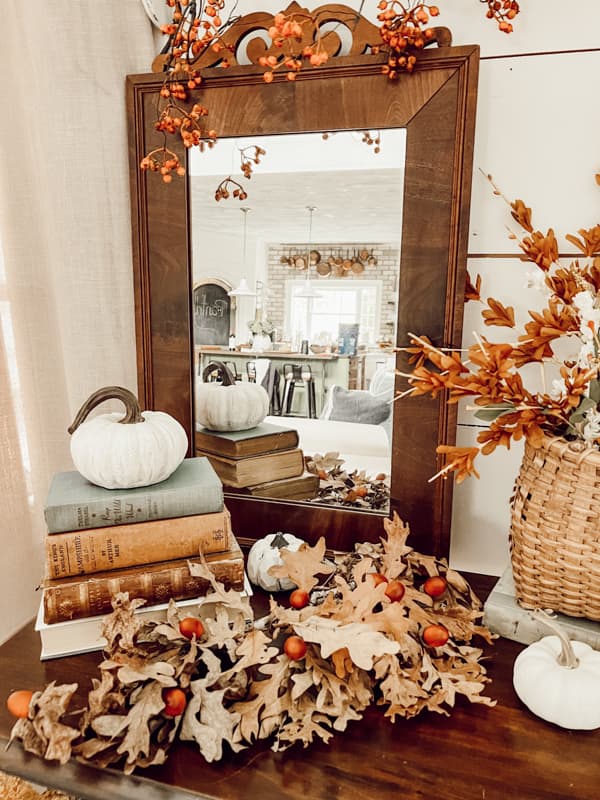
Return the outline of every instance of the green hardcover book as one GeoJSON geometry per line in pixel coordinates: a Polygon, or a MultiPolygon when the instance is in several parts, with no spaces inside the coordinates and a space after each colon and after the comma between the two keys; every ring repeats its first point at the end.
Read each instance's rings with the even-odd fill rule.
{"type": "Polygon", "coordinates": [[[44,510],[47,527],[49,534],[63,532],[219,512],[223,510],[223,488],[220,480],[208,459],[201,457],[185,459],[169,478],[154,485],[130,489],[107,489],[92,484],[77,471],[56,473],[51,483],[44,510]]]}
{"type": "Polygon", "coordinates": [[[197,426],[195,436],[195,444],[197,451],[235,459],[278,451],[292,449],[298,446],[299,439],[297,430],[288,427],[262,422],[257,426],[248,430],[227,432],[209,430],[201,426],[197,426]]]}

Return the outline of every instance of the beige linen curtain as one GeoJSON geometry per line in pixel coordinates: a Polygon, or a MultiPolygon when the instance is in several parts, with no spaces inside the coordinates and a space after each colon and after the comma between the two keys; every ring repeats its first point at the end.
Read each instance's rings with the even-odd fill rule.
{"type": "Polygon", "coordinates": [[[2,550],[0,561],[0,642],[8,637],[36,612],[40,595],[34,591],[42,576],[43,506],[50,479],[56,471],[72,468],[66,429],[79,406],[94,389],[114,383],[136,390],[135,354],[125,96],[125,75],[149,71],[157,49],[150,22],[139,0],[50,0],[32,5],[18,0],[3,0],[0,63],[3,77],[0,134],[0,535],[2,550]]]}

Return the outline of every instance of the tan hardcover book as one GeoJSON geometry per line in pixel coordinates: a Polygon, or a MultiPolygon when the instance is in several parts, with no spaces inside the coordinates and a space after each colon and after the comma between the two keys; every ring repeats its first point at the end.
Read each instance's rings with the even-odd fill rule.
{"type": "Polygon", "coordinates": [[[316,496],[319,485],[319,477],[312,473],[306,471],[303,475],[269,482],[247,487],[247,491],[250,495],[271,498],[298,500],[311,499],[316,496]]]}
{"type": "MultiPolygon", "coordinates": [[[[150,604],[164,603],[170,599],[181,600],[205,595],[210,585],[206,580],[190,575],[189,564],[195,558],[151,563],[141,566],[103,572],[83,578],[78,576],[59,579],[45,579],[41,584],[44,609],[44,620],[46,624],[109,613],[112,609],[111,598],[119,592],[128,592],[131,598],[143,598],[150,604]]],[[[233,535],[232,544],[228,552],[208,554],[205,558],[215,577],[227,587],[241,591],[244,584],[244,557],[233,535]]]]}
{"type": "Polygon", "coordinates": [[[298,448],[239,459],[231,459],[211,454],[206,454],[214,469],[224,484],[237,488],[242,488],[285,478],[300,476],[304,470],[304,460],[302,451],[298,448]]]}
{"type": "Polygon", "coordinates": [[[231,527],[229,512],[225,508],[222,512],[157,520],[116,526],[57,533],[47,536],[45,541],[46,573],[47,578],[56,578],[101,572],[101,571],[145,564],[149,561],[163,561],[229,550],[230,545],[231,527]]]}
{"type": "Polygon", "coordinates": [[[297,430],[283,426],[263,422],[253,428],[243,431],[222,432],[214,431],[198,426],[195,435],[195,445],[197,450],[203,454],[210,453],[229,458],[240,458],[294,448],[298,446],[299,439],[297,430]]]}

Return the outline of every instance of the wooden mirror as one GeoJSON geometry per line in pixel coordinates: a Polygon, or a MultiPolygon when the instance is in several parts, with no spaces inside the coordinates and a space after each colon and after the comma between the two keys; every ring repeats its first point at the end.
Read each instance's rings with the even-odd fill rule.
{"type": "MultiPolygon", "coordinates": [[[[427,335],[438,346],[457,347],[461,341],[479,51],[477,46],[450,47],[447,31],[435,28],[439,45],[421,52],[415,72],[393,83],[382,74],[383,54],[369,54],[379,38],[377,27],[344,6],[323,6],[322,21],[336,21],[354,34],[348,46],[335,30],[328,34],[331,58],[325,67],[303,69],[292,83],[278,76],[267,86],[256,62],[267,46],[261,33],[268,29],[273,15],[260,12],[241,19],[226,33],[239,63],[226,70],[206,62],[199,98],[209,110],[209,124],[224,138],[332,131],[358,131],[405,128],[406,139],[397,332],[396,345],[407,345],[410,332],[427,335]]],[[[138,395],[143,408],[164,410],[180,420],[194,446],[194,365],[191,250],[189,189],[185,177],[165,185],[158,175],[141,171],[138,164],[146,153],[163,142],[155,127],[162,72],[127,77],[138,381],[138,395]]],[[[442,466],[436,445],[455,441],[456,411],[440,399],[410,398],[394,404],[392,459],[391,508],[411,525],[411,543],[421,551],[448,555],[453,487],[450,481],[428,481],[442,466]]],[[[313,542],[323,534],[330,548],[347,549],[356,541],[379,539],[383,517],[369,512],[227,494],[235,535],[243,542],[283,529],[313,542]]],[[[167,146],[186,164],[187,154],[179,139],[172,137],[167,146]]],[[[398,352],[397,370],[407,371],[406,355],[398,352]]],[[[396,389],[406,388],[406,380],[397,376],[396,389]]]]}

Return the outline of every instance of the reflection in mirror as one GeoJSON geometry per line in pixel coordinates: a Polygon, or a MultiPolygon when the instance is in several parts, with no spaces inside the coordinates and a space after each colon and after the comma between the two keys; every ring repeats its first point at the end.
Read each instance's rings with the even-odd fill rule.
{"type": "MultiPolygon", "coordinates": [[[[388,512],[389,506],[393,396],[404,168],[405,130],[389,129],[378,133],[382,142],[377,148],[364,142],[362,133],[304,134],[222,140],[210,151],[190,157],[190,178],[196,404],[202,388],[202,374],[211,361],[226,361],[235,381],[263,383],[271,404],[266,423],[295,430],[306,463],[295,461],[288,466],[280,452],[248,465],[251,477],[228,473],[223,482],[237,484],[236,491],[268,497],[388,512]],[[215,201],[215,190],[227,175],[239,180],[240,151],[253,152],[256,145],[267,151],[253,167],[250,181],[240,177],[247,198],[215,201]]],[[[216,469],[225,469],[211,453],[216,469]]]]}

